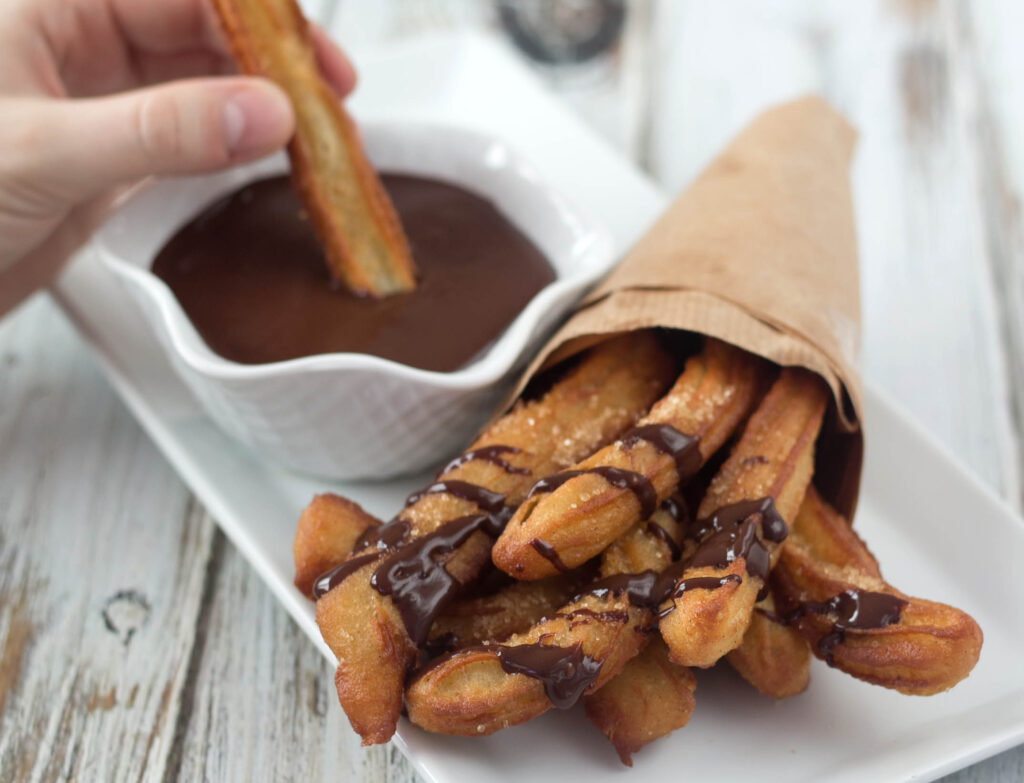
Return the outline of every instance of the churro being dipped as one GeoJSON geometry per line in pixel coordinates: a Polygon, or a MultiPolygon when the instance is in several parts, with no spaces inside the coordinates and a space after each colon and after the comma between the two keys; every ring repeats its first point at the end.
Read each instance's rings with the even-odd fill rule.
{"type": "Polygon", "coordinates": [[[283,88],[293,104],[297,130],[288,148],[292,166],[292,179],[325,250],[331,276],[356,294],[377,297],[411,291],[416,287],[416,271],[402,227],[380,180],[363,152],[357,129],[335,94],[319,72],[307,22],[295,0],[213,0],[234,57],[245,73],[267,77],[283,88]]]}

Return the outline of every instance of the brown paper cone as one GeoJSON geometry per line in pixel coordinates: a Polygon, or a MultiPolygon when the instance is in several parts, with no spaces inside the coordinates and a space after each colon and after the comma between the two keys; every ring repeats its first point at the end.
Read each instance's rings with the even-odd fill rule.
{"type": "Polygon", "coordinates": [[[836,405],[821,445],[816,483],[841,510],[852,516],[858,488],[863,447],[859,427],[862,405],[861,385],[856,371],[860,322],[856,243],[848,172],[856,134],[844,119],[819,98],[809,97],[777,107],[760,115],[732,141],[647,232],[611,275],[590,295],[538,355],[517,386],[517,394],[537,371],[572,355],[609,336],[643,327],[671,327],[716,337],[783,365],[801,365],[821,375],[832,389],[836,405]]]}

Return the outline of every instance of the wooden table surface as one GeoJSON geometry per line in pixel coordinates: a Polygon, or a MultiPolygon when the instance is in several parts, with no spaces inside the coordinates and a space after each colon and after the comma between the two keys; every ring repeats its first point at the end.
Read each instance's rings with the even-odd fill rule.
{"type": "MultiPolygon", "coordinates": [[[[414,781],[417,775],[390,745],[357,752],[333,692],[331,672],[126,412],[75,334],[47,297],[40,295],[0,324],[0,780],[176,780],[414,781]]],[[[1024,405],[1024,253],[1020,208],[1024,172],[1024,48],[1020,44],[1024,5],[1013,0],[851,2],[812,0],[629,1],[628,23],[619,48],[596,65],[544,70],[553,87],[617,147],[643,165],[672,192],[684,186],[722,143],[756,111],[772,102],[813,89],[826,95],[858,125],[862,134],[854,177],[862,265],[864,377],[888,392],[1009,502],[1020,508],[1024,405]]],[[[493,5],[482,0],[397,0],[373,2],[308,2],[347,46],[463,26],[495,28],[493,5]]],[[[1024,748],[1016,748],[947,778],[952,781],[1024,781],[1024,748]]]]}

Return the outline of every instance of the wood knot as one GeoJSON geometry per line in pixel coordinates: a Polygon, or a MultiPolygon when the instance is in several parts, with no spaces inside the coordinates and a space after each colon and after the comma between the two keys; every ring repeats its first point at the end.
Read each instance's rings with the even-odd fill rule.
{"type": "Polygon", "coordinates": [[[118,591],[105,602],[102,612],[102,619],[107,630],[120,638],[123,644],[127,647],[136,631],[147,622],[150,612],[150,605],[145,595],[136,590],[129,589],[118,591]]]}

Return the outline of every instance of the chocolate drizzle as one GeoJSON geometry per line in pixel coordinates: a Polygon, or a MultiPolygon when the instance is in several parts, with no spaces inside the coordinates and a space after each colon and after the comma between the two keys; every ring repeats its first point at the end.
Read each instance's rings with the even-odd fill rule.
{"type": "Polygon", "coordinates": [[[635,427],[622,436],[621,441],[624,446],[629,447],[642,440],[648,443],[658,451],[671,457],[675,463],[679,484],[694,476],[701,467],[702,459],[699,448],[699,439],[685,434],[668,424],[649,424],[635,427]]]}
{"type": "MultiPolygon", "coordinates": [[[[404,506],[410,507],[429,494],[448,494],[474,503],[483,510],[505,520],[511,516],[511,511],[504,506],[505,495],[491,491],[481,486],[460,480],[448,480],[434,483],[408,497],[404,506]]],[[[407,543],[411,530],[411,525],[409,521],[399,516],[384,524],[367,530],[356,541],[353,551],[357,552],[370,547],[383,551],[393,551],[407,543]]]]}
{"type": "Polygon", "coordinates": [[[654,537],[660,540],[669,550],[671,560],[677,560],[681,553],[681,548],[668,531],[655,521],[652,520],[647,523],[646,528],[647,532],[654,537]]]}
{"type": "MultiPolygon", "coordinates": [[[[663,501],[659,508],[666,512],[675,521],[686,528],[690,521],[689,510],[685,501],[677,492],[663,501]]],[[[671,560],[675,561],[680,557],[682,550],[675,538],[663,527],[653,519],[647,522],[646,528],[647,532],[662,542],[669,550],[671,560]]]]}
{"type": "MultiPolygon", "coordinates": [[[[730,583],[740,584],[742,580],[737,574],[728,574],[721,577],[710,576],[685,578],[679,581],[666,597],[676,599],[682,596],[686,591],[701,590],[715,590],[725,586],[730,583]]],[[[674,610],[674,604],[660,611],[657,615],[659,619],[666,616],[674,610]]]]}
{"type": "MultiPolygon", "coordinates": [[[[719,589],[730,583],[741,583],[741,577],[735,574],[681,578],[688,569],[705,566],[722,568],[740,557],[745,557],[748,573],[766,578],[769,566],[768,550],[756,535],[758,520],[764,527],[764,537],[774,543],[784,539],[787,531],[785,523],[778,514],[770,497],[753,501],[745,501],[721,508],[713,515],[694,524],[689,532],[693,538],[707,537],[691,559],[672,563],[660,572],[648,570],[635,574],[622,574],[606,577],[595,582],[576,598],[589,594],[600,596],[625,594],[631,605],[657,612],[663,601],[678,598],[687,591],[719,589]]],[[[671,612],[674,607],[670,606],[658,613],[659,619],[671,612]]]]}
{"type": "Polygon", "coordinates": [[[448,494],[474,503],[486,512],[498,512],[504,508],[505,495],[487,489],[481,486],[460,480],[447,480],[435,483],[409,496],[405,502],[406,507],[412,506],[424,497],[431,494],[448,494]]]}
{"type": "Polygon", "coordinates": [[[660,508],[668,513],[675,521],[688,526],[691,520],[688,504],[680,494],[677,493],[670,496],[663,501],[660,508]]]}
{"type": "Polygon", "coordinates": [[[399,612],[410,637],[417,646],[423,643],[436,616],[450,601],[461,586],[439,560],[467,541],[474,532],[481,531],[493,537],[499,535],[506,520],[491,514],[474,514],[446,522],[431,533],[410,542],[384,560],[371,577],[371,584],[380,594],[390,596],[399,612]]]}
{"type": "Polygon", "coordinates": [[[724,568],[739,558],[744,558],[747,573],[761,579],[763,583],[759,599],[767,595],[767,578],[770,567],[770,552],[758,535],[759,528],[764,539],[774,543],[782,542],[788,533],[787,525],[775,508],[773,500],[767,497],[757,500],[746,500],[723,507],[710,516],[695,523],[691,535],[702,542],[690,561],[690,566],[697,568],[703,567],[724,568]]]}
{"type": "Polygon", "coordinates": [[[411,530],[411,525],[407,520],[397,517],[388,522],[374,527],[369,528],[358,537],[353,547],[353,552],[359,552],[370,547],[380,552],[391,551],[396,549],[407,541],[411,530]]]}
{"type": "Polygon", "coordinates": [[[519,454],[521,449],[506,445],[492,445],[468,451],[453,459],[442,467],[438,472],[438,477],[471,461],[486,461],[499,467],[507,473],[522,475],[528,475],[532,472],[526,468],[517,467],[510,464],[502,455],[509,454],[519,454]]]}
{"type": "Polygon", "coordinates": [[[627,470],[606,466],[598,466],[592,468],[566,471],[549,476],[538,481],[531,489],[528,497],[553,491],[571,479],[589,473],[600,475],[610,484],[616,488],[628,490],[634,494],[641,506],[641,519],[647,519],[657,507],[657,496],[648,478],[642,474],[627,470]]]}
{"type": "Polygon", "coordinates": [[[601,669],[601,663],[584,654],[580,643],[568,648],[535,643],[515,646],[495,645],[482,648],[494,650],[503,670],[511,674],[522,674],[541,681],[547,696],[557,709],[568,709],[576,703],[585,691],[597,678],[601,669]]]}
{"type": "Polygon", "coordinates": [[[362,567],[378,559],[380,554],[371,553],[350,559],[332,568],[317,578],[312,587],[312,596],[314,600],[318,600],[324,595],[362,567]]]}
{"type": "MultiPolygon", "coordinates": [[[[684,561],[669,566],[661,572],[648,570],[635,574],[622,574],[606,577],[591,584],[584,594],[592,594],[602,598],[608,595],[625,595],[631,605],[655,612],[666,599],[679,597],[688,590],[715,590],[731,582],[738,583],[742,580],[738,575],[731,574],[720,577],[695,577],[679,580],[688,565],[684,561]]],[[[660,613],[659,617],[666,616],[674,607],[669,607],[660,613]]]]}
{"type": "Polygon", "coordinates": [[[831,630],[818,640],[818,652],[830,666],[834,665],[833,653],[836,647],[844,642],[847,630],[865,630],[886,627],[899,621],[901,611],[908,601],[885,593],[874,592],[853,588],[838,594],[823,602],[807,601],[798,603],[795,609],[784,614],[782,618],[787,624],[794,622],[808,613],[835,616],[831,630]]]}
{"type": "Polygon", "coordinates": [[[592,620],[607,624],[613,623],[624,624],[629,621],[629,614],[624,610],[597,611],[584,607],[565,612],[559,612],[558,616],[569,620],[569,629],[571,630],[581,625],[586,625],[592,620]]]}
{"type": "Polygon", "coordinates": [[[625,595],[631,605],[653,611],[661,602],[674,584],[675,578],[673,565],[660,573],[649,569],[636,574],[619,574],[601,578],[590,585],[577,598],[590,594],[602,598],[612,595],[625,595]]]}
{"type": "Polygon", "coordinates": [[[564,573],[569,571],[570,569],[562,560],[553,546],[539,538],[534,538],[529,542],[531,547],[543,557],[553,564],[558,571],[564,573]]]}
{"type": "MultiPolygon", "coordinates": [[[[688,479],[699,470],[702,460],[699,449],[699,440],[683,433],[668,424],[650,424],[635,427],[623,435],[621,442],[627,449],[642,440],[649,443],[658,451],[669,456],[674,460],[679,482],[688,479]]],[[[538,494],[552,492],[568,481],[581,475],[589,473],[600,475],[614,487],[631,491],[641,505],[640,517],[647,520],[655,510],[658,502],[657,494],[647,476],[636,472],[608,466],[598,466],[590,468],[563,471],[541,479],[531,488],[528,498],[538,494]]]]}
{"type": "MultiPolygon", "coordinates": [[[[478,531],[497,538],[515,510],[505,505],[505,495],[465,481],[448,480],[435,483],[408,497],[406,508],[427,495],[445,493],[473,502],[485,512],[465,516],[446,522],[430,533],[410,541],[411,523],[399,516],[382,525],[367,530],[355,542],[354,551],[369,549],[369,553],[350,559],[321,576],[314,585],[314,597],[318,598],[364,565],[383,556],[383,560],[371,577],[370,583],[378,593],[391,597],[412,640],[418,645],[423,644],[435,618],[462,586],[447,570],[440,559],[454,551],[478,531]]],[[[516,451],[511,447],[498,446],[492,448],[516,451]]]]}

